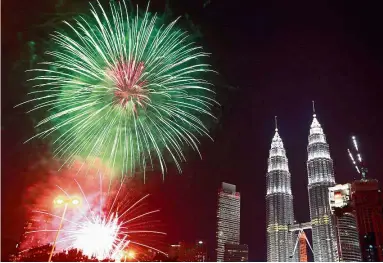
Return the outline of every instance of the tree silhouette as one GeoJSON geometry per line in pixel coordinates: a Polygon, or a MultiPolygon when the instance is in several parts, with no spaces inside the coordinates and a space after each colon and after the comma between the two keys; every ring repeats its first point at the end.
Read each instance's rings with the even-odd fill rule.
{"type": "MultiPolygon", "coordinates": [[[[105,259],[101,261],[98,260],[94,257],[90,258],[83,254],[81,250],[74,249],[70,249],[54,254],[51,261],[56,262],[114,262],[114,260],[109,259],[105,259]]],[[[45,262],[48,260],[51,249],[51,245],[46,245],[40,247],[34,248],[28,251],[26,255],[19,257],[18,261],[25,262],[45,262]]]]}

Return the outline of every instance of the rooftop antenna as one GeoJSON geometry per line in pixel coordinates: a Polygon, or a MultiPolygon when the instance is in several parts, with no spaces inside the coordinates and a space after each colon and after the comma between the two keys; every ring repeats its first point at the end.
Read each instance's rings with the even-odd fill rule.
{"type": "Polygon", "coordinates": [[[359,150],[358,144],[355,136],[352,136],[351,138],[353,145],[355,153],[354,154],[349,150],[351,149],[347,149],[348,151],[349,156],[354,166],[358,173],[362,175],[362,180],[366,179],[367,169],[364,165],[363,161],[362,160],[362,156],[359,150]],[[356,156],[356,158],[353,157],[356,156]]]}
{"type": "Polygon", "coordinates": [[[277,120],[277,116],[275,116],[275,131],[278,131],[277,120]]]}
{"type": "Polygon", "coordinates": [[[315,108],[315,102],[313,99],[312,103],[313,111],[313,117],[316,117],[315,108]]]}

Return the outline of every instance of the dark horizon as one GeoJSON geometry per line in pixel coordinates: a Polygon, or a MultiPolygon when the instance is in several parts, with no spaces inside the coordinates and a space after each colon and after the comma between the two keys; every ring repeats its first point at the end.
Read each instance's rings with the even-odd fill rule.
{"type": "MultiPolygon", "coordinates": [[[[241,194],[241,243],[249,245],[249,261],[266,261],[265,180],[268,153],[274,130],[274,116],[278,115],[278,128],[286,149],[291,173],[295,215],[297,222],[309,222],[307,194],[306,148],[309,129],[312,119],[312,100],[315,100],[316,113],[327,137],[334,165],[336,183],[347,183],[358,177],[347,155],[351,135],[357,135],[371,177],[383,181],[383,169],[379,159],[383,154],[383,139],[381,135],[382,101],[383,40],[381,30],[383,19],[380,14],[378,4],[347,1],[312,3],[301,1],[290,3],[279,1],[244,1],[212,0],[204,7],[204,1],[169,1],[174,17],[188,13],[189,17],[202,33],[202,43],[208,52],[212,53],[211,62],[225,82],[224,87],[217,87],[222,105],[219,123],[212,134],[214,142],[204,138],[201,146],[202,160],[193,152],[189,152],[188,161],[182,165],[183,175],[178,175],[175,168],[171,166],[163,182],[160,173],[151,174],[144,189],[153,193],[156,206],[161,208],[168,231],[168,242],[208,240],[210,250],[215,243],[217,190],[221,182],[234,183],[241,194]]],[[[15,69],[15,64],[22,59],[23,44],[38,37],[32,34],[34,25],[44,20],[42,15],[54,9],[54,1],[28,2],[7,1],[3,3],[2,85],[2,251],[8,254],[10,241],[18,241],[25,219],[22,194],[29,185],[45,178],[50,162],[47,145],[38,141],[22,144],[33,132],[33,121],[24,108],[13,108],[24,99],[28,89],[24,83],[24,76],[15,69]]],[[[166,0],[152,0],[153,10],[161,10],[166,0]]]]}

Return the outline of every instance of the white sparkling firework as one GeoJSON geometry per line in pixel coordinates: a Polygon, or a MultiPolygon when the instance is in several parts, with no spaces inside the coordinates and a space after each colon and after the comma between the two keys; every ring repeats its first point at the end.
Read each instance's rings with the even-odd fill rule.
{"type": "MultiPolygon", "coordinates": [[[[147,217],[161,210],[151,210],[139,213],[135,213],[136,209],[143,205],[143,201],[150,195],[146,195],[131,205],[127,205],[128,200],[122,196],[122,183],[116,194],[102,193],[102,184],[100,179],[99,196],[95,197],[90,195],[88,197],[79,183],[75,180],[81,193],[82,199],[81,205],[71,208],[68,207],[68,211],[63,219],[64,223],[56,243],[57,253],[61,250],[76,249],[81,250],[85,256],[98,258],[98,260],[111,259],[118,261],[124,253],[130,246],[139,247],[150,249],[159,253],[165,253],[141,240],[139,235],[166,235],[166,233],[152,230],[150,226],[146,227],[151,221],[146,221],[147,217]]],[[[53,218],[62,219],[61,211],[55,214],[43,211],[32,211],[35,213],[49,215],[53,218]]],[[[56,226],[53,226],[54,229],[45,229],[26,232],[26,234],[31,234],[45,232],[57,232],[56,226]]],[[[58,186],[68,200],[74,197],[67,192],[62,187],[58,186]]],[[[53,242],[53,239],[47,242],[53,242]]]]}

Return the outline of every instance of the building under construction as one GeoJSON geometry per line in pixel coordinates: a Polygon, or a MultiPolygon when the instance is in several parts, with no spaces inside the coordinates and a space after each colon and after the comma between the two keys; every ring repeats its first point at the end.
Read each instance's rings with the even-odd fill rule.
{"type": "Polygon", "coordinates": [[[362,253],[363,261],[372,262],[383,262],[383,220],[382,216],[383,206],[383,197],[377,180],[369,179],[361,179],[353,182],[351,188],[352,204],[356,215],[359,234],[359,239],[362,253]]]}

